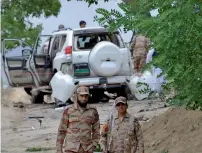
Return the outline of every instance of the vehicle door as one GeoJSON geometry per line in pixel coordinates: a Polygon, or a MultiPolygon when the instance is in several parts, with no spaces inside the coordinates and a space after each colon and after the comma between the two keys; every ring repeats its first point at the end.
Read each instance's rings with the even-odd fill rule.
{"type": "Polygon", "coordinates": [[[1,47],[2,53],[2,62],[3,72],[5,75],[7,79],[10,86],[15,87],[27,87],[35,85],[34,78],[34,77],[27,67],[27,64],[31,56],[32,51],[33,51],[32,47],[31,47],[22,40],[20,39],[3,39],[2,42],[2,49],[1,47]]]}
{"type": "Polygon", "coordinates": [[[30,70],[32,73],[36,78],[38,83],[37,86],[49,85],[49,83],[52,77],[52,64],[49,52],[50,44],[51,44],[51,40],[52,36],[50,35],[39,35],[37,39],[34,47],[33,54],[32,54],[30,62],[29,61],[30,70]]]}

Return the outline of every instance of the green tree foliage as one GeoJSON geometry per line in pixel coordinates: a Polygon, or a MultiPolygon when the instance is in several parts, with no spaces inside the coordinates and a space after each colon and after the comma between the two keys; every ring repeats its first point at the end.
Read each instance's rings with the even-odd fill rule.
{"type": "Polygon", "coordinates": [[[43,16],[47,18],[53,15],[53,16],[57,16],[60,10],[61,5],[59,0],[2,0],[1,3],[1,32],[2,38],[23,38],[28,44],[33,45],[38,35],[42,30],[42,26],[41,24],[34,26],[30,18],[33,17],[39,18],[39,17],[43,16]]]}
{"type": "Polygon", "coordinates": [[[97,9],[98,16],[94,19],[101,24],[108,24],[111,30],[124,26],[128,30],[138,29],[138,32],[146,34],[153,42],[153,46],[159,55],[153,60],[153,64],[154,64],[163,69],[170,86],[174,87],[178,94],[172,99],[171,103],[185,106],[190,109],[198,109],[202,110],[202,63],[201,65],[202,57],[202,1],[194,0],[190,1],[186,0],[168,0],[164,1],[160,0],[133,0],[133,2],[127,5],[121,2],[119,6],[125,14],[123,15],[119,12],[115,10],[108,11],[102,8],[97,9]],[[159,14],[155,17],[150,17],[149,12],[154,9],[158,9],[159,14]]]}

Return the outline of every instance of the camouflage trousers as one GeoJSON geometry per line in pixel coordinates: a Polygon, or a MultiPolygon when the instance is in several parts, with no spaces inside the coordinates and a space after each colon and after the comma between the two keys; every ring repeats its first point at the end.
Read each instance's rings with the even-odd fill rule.
{"type": "Polygon", "coordinates": [[[144,56],[134,56],[134,71],[137,72],[141,71],[144,66],[145,66],[146,62],[146,57],[144,56]]]}
{"type": "Polygon", "coordinates": [[[94,151],[94,147],[93,147],[87,151],[84,150],[82,146],[80,146],[78,152],[75,152],[70,150],[66,150],[65,153],[93,153],[94,151]]]}
{"type": "Polygon", "coordinates": [[[144,47],[136,47],[136,49],[135,47],[133,51],[134,63],[134,71],[136,72],[140,72],[142,69],[146,64],[147,49],[144,47]]]}

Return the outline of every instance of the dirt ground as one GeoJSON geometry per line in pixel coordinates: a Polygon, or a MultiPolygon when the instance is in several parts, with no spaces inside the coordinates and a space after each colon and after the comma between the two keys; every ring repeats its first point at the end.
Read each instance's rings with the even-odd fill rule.
{"type": "Polygon", "coordinates": [[[147,123],[143,124],[143,128],[144,138],[146,141],[146,153],[163,153],[163,151],[168,151],[168,153],[202,153],[202,112],[200,111],[188,111],[184,109],[180,108],[170,108],[168,111],[158,116],[153,118],[152,120],[147,123]]]}
{"type": "MultiPolygon", "coordinates": [[[[28,148],[35,148],[40,149],[44,148],[45,151],[40,151],[40,153],[55,153],[55,146],[57,131],[62,112],[60,111],[55,111],[55,106],[51,104],[30,104],[29,96],[21,89],[6,89],[8,90],[3,90],[1,98],[1,136],[2,141],[1,148],[1,153],[25,153],[28,148]],[[40,122],[36,119],[31,119],[28,117],[41,117],[42,122],[40,127],[40,122]],[[13,106],[18,102],[22,103],[24,107],[21,108],[13,106]]],[[[162,150],[169,151],[168,153],[202,153],[202,113],[200,112],[186,111],[182,109],[169,109],[168,107],[164,107],[165,103],[158,100],[148,100],[146,101],[129,101],[129,112],[140,118],[143,129],[146,150],[145,153],[163,153],[162,150]]],[[[112,99],[111,102],[94,104],[97,108],[100,116],[101,124],[104,121],[113,103],[112,99]]]]}

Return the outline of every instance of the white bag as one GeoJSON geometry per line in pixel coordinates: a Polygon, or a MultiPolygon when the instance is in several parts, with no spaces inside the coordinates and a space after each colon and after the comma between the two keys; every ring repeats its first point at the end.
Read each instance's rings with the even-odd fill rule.
{"type": "Polygon", "coordinates": [[[156,73],[152,75],[152,73],[148,71],[146,71],[140,76],[136,75],[136,74],[132,76],[131,77],[127,83],[128,86],[132,94],[133,95],[139,100],[144,100],[142,99],[148,98],[148,97],[150,93],[150,91],[160,92],[161,90],[161,86],[162,82],[161,82],[158,77],[157,79],[157,75],[156,73]],[[149,86],[147,88],[147,86],[143,84],[144,85],[137,86],[139,81],[140,84],[141,83],[145,83],[149,86]],[[148,92],[139,92],[142,90],[146,90],[148,92]]]}

